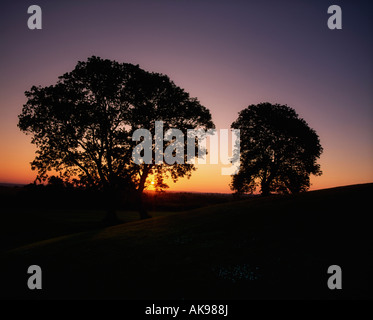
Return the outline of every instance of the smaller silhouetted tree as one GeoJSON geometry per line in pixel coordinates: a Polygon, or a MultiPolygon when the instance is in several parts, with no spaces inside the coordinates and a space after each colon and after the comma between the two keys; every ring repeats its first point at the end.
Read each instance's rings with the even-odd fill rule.
{"type": "Polygon", "coordinates": [[[240,112],[237,120],[232,123],[231,128],[240,129],[240,166],[238,174],[232,176],[231,189],[239,193],[253,193],[259,186],[263,196],[272,192],[285,193],[296,193],[307,190],[310,186],[310,174],[321,175],[320,165],[316,163],[323,150],[320,144],[319,138],[315,131],[309,127],[305,120],[301,119],[295,111],[286,105],[262,103],[256,105],[251,105],[240,112]]]}

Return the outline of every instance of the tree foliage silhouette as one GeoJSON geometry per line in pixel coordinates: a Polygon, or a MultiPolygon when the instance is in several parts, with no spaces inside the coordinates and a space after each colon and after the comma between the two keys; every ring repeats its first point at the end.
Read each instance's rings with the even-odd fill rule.
{"type": "MultiPolygon", "coordinates": [[[[147,129],[154,134],[155,120],[164,120],[164,129],[177,128],[185,133],[187,129],[206,129],[214,127],[209,110],[202,106],[196,98],[191,98],[188,93],[173,83],[166,75],[144,71],[139,66],[103,59],[93,56],[85,62],[78,62],[74,70],[61,76],[56,84],[44,87],[34,86],[24,94],[28,99],[19,116],[19,128],[24,132],[32,135],[32,143],[37,146],[36,156],[31,165],[38,172],[37,180],[46,181],[50,172],[55,171],[66,181],[72,181],[78,185],[100,189],[108,195],[108,207],[113,205],[115,192],[121,189],[135,194],[138,198],[141,219],[148,216],[142,205],[141,196],[147,185],[147,179],[152,173],[161,187],[167,187],[163,180],[170,175],[175,182],[179,177],[190,176],[195,167],[191,164],[135,164],[132,159],[132,150],[137,142],[132,141],[132,133],[139,128],[147,129]]],[[[109,218],[114,219],[114,208],[109,208],[109,218]]]]}
{"type": "Polygon", "coordinates": [[[239,113],[238,119],[232,123],[231,128],[240,129],[240,166],[238,174],[232,177],[231,189],[239,193],[253,193],[258,186],[264,196],[272,192],[285,193],[296,193],[307,190],[310,186],[310,174],[321,175],[320,165],[316,163],[323,150],[320,144],[319,138],[315,131],[309,127],[305,120],[300,118],[294,109],[284,105],[265,103],[261,103],[257,105],[250,105],[239,113]]]}

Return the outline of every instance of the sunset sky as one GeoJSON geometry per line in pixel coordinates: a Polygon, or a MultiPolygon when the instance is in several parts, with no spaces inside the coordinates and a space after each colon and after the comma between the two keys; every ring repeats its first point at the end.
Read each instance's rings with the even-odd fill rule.
{"type": "MultiPolygon", "coordinates": [[[[56,83],[58,76],[73,69],[77,63],[93,55],[122,62],[137,64],[143,69],[166,74],[179,86],[183,88],[210,110],[217,129],[229,128],[241,110],[249,105],[264,102],[286,104],[295,109],[319,135],[324,151],[319,162],[324,175],[310,179],[314,189],[369,182],[373,182],[373,21],[372,17],[373,5],[368,1],[227,1],[206,0],[147,1],[2,1],[0,25],[1,54],[0,65],[0,183],[31,183],[37,174],[31,170],[30,163],[34,157],[35,147],[30,143],[31,139],[17,128],[18,117],[26,100],[24,93],[34,85],[51,85],[56,83]],[[331,30],[327,28],[328,8],[332,3],[342,7],[342,30],[331,30]],[[42,8],[42,30],[29,30],[27,8],[35,3],[42,8]]],[[[230,177],[221,175],[219,165],[201,165],[190,180],[184,179],[170,186],[173,191],[229,192],[230,177]]]]}

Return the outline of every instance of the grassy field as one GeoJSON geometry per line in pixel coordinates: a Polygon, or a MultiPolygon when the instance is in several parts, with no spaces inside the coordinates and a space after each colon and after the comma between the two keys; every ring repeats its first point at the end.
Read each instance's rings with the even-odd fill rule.
{"type": "MultiPolygon", "coordinates": [[[[1,290],[2,298],[112,298],[135,299],[287,299],[346,299],[373,298],[371,270],[373,266],[372,237],[370,210],[373,184],[364,184],[309,192],[294,196],[273,196],[219,204],[182,212],[154,212],[155,218],[143,221],[134,221],[111,227],[103,228],[98,224],[103,212],[61,212],[32,214],[7,212],[6,225],[2,224],[3,248],[1,255],[1,275],[6,275],[1,290]],[[32,291],[27,288],[27,267],[33,264],[39,265],[43,271],[43,290],[32,291]],[[342,268],[343,290],[328,290],[328,266],[337,264],[342,268]]],[[[121,218],[134,220],[137,213],[123,212],[121,218]]]]}
{"type": "MultiPolygon", "coordinates": [[[[103,227],[103,220],[106,214],[106,210],[95,210],[39,209],[16,209],[14,210],[8,209],[8,214],[4,217],[0,227],[1,233],[0,250],[4,251],[31,243],[69,234],[100,229],[103,227]]],[[[125,223],[139,220],[139,213],[136,211],[124,211],[120,210],[116,212],[119,219],[125,223]]],[[[149,213],[154,217],[167,216],[176,213],[171,211],[150,211],[149,213]]]]}

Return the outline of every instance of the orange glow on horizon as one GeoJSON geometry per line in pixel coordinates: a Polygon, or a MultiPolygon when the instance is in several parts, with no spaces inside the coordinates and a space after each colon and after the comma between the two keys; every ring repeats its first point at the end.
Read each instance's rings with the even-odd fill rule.
{"type": "MultiPolygon", "coordinates": [[[[338,155],[328,152],[322,156],[320,162],[323,173],[320,177],[311,176],[311,186],[310,190],[314,190],[354,184],[367,183],[373,182],[373,169],[370,163],[362,161],[358,167],[353,167],[353,163],[358,161],[358,155],[351,155],[348,159],[344,158],[344,162],[338,160],[338,155]],[[351,165],[351,167],[346,166],[346,162],[351,165]]],[[[164,180],[170,187],[165,191],[182,192],[195,192],[218,193],[232,193],[229,187],[231,180],[230,176],[221,175],[221,171],[222,165],[201,164],[196,166],[197,170],[193,172],[190,179],[185,178],[181,178],[175,183],[170,179],[164,180]]],[[[35,147],[23,140],[24,148],[20,151],[15,148],[9,147],[5,148],[6,152],[0,155],[0,183],[28,184],[33,182],[36,176],[36,172],[31,170],[30,162],[33,160],[35,147]]],[[[147,188],[148,191],[155,190],[155,182],[150,176],[147,188]]]]}

